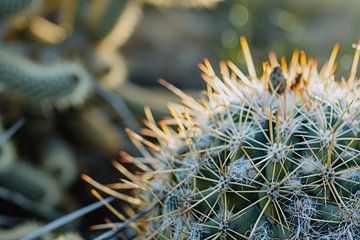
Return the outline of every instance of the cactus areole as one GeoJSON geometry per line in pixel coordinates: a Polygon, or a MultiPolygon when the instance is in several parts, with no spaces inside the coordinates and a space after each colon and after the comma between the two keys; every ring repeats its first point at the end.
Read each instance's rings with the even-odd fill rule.
{"type": "MultiPolygon", "coordinates": [[[[156,123],[149,109],[145,108],[147,129],[143,130],[141,135],[128,130],[131,139],[143,156],[137,157],[122,154],[121,161],[113,163],[124,177],[119,184],[102,186],[86,177],[96,187],[125,201],[124,210],[128,215],[120,214],[114,208],[109,207],[122,221],[128,224],[127,236],[139,239],[187,239],[191,240],[210,239],[360,239],[360,82],[356,75],[360,52],[360,44],[355,44],[355,55],[350,74],[345,78],[335,79],[336,58],[339,48],[337,43],[324,67],[318,68],[316,59],[307,58],[303,51],[295,51],[289,63],[284,58],[278,59],[274,53],[269,53],[269,62],[264,62],[261,76],[255,69],[246,38],[242,37],[240,41],[248,70],[243,72],[233,62],[220,62],[220,72],[218,76],[207,59],[199,65],[207,87],[199,101],[164,81],[160,82],[182,99],[182,104],[168,104],[172,117],[156,123]],[[134,189],[129,195],[119,193],[118,189],[134,189]],[[126,169],[130,164],[138,169],[134,172],[126,169]]],[[[108,224],[109,229],[117,225],[108,224]]]]}

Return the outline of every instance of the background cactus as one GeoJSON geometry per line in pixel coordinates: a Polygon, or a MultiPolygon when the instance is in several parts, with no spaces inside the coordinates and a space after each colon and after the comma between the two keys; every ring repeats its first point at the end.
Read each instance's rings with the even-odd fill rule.
{"type": "Polygon", "coordinates": [[[28,198],[39,203],[45,204],[49,206],[54,206],[58,205],[61,199],[61,192],[60,188],[55,180],[45,173],[35,168],[29,164],[24,161],[14,161],[14,164],[4,172],[0,172],[0,186],[15,192],[19,193],[28,198]]]}
{"type": "MultiPolygon", "coordinates": [[[[136,202],[121,195],[117,197],[130,203],[138,213],[127,217],[109,208],[135,232],[131,235],[151,239],[357,239],[360,227],[360,183],[359,155],[360,84],[356,76],[360,50],[357,45],[349,80],[335,81],[335,59],[340,46],[336,44],[329,59],[318,72],[316,59],[308,59],[303,51],[295,51],[289,63],[283,57],[279,63],[274,53],[270,53],[270,61],[263,64],[263,74],[259,76],[255,69],[246,38],[240,40],[248,70],[248,77],[231,62],[220,62],[221,80],[216,74],[208,60],[198,65],[208,86],[200,102],[164,81],[160,82],[182,98],[183,105],[173,104],[168,105],[173,118],[161,121],[157,124],[147,107],[145,111],[147,118],[145,122],[147,128],[142,133],[157,142],[152,142],[128,129],[129,136],[144,157],[133,157],[123,154],[121,163],[115,161],[114,166],[126,177],[120,184],[101,186],[87,177],[85,179],[108,194],[117,195],[114,189],[133,189],[138,191],[136,202]],[[143,172],[132,174],[125,168],[130,164],[143,172]]],[[[111,230],[114,234],[122,229],[124,224],[118,226],[111,230]]],[[[125,207],[125,213],[134,212],[125,207]]],[[[97,192],[93,192],[100,200],[101,196],[97,192]]],[[[116,226],[111,223],[108,228],[116,226]]]]}
{"type": "Polygon", "coordinates": [[[83,0],[79,2],[77,21],[80,22],[84,22],[90,32],[98,39],[104,38],[113,30],[122,14],[122,11],[128,3],[130,1],[121,1],[111,0],[106,2],[100,1],[85,1],[83,0]]]}
{"type": "MultiPolygon", "coordinates": [[[[0,175],[2,171],[7,171],[14,162],[17,157],[16,154],[14,147],[12,143],[8,141],[0,145],[0,175]]],[[[1,126],[0,131],[0,133],[3,134],[3,130],[1,126]]]]}
{"type": "Polygon", "coordinates": [[[25,10],[32,9],[30,8],[34,9],[38,8],[42,3],[42,0],[4,0],[0,2],[0,16],[6,16],[15,14],[25,10]]]}
{"type": "MultiPolygon", "coordinates": [[[[34,221],[30,221],[18,225],[10,229],[4,229],[0,228],[0,232],[2,239],[11,240],[16,240],[20,239],[26,235],[34,231],[40,227],[41,227],[42,224],[34,221]]],[[[39,239],[43,240],[50,239],[51,239],[51,235],[50,237],[48,233],[47,235],[39,239]]]]}
{"type": "Polygon", "coordinates": [[[170,0],[141,0],[147,3],[162,6],[172,6],[191,7],[213,7],[220,2],[224,0],[186,0],[182,1],[170,0]]]}
{"type": "Polygon", "coordinates": [[[77,177],[78,175],[78,168],[76,160],[76,156],[74,152],[66,142],[59,138],[53,138],[48,140],[43,147],[42,151],[41,162],[41,169],[55,180],[57,184],[64,188],[71,186],[77,177]]]}
{"type": "Polygon", "coordinates": [[[77,234],[75,233],[67,233],[63,235],[62,235],[55,239],[58,240],[83,240],[83,238],[77,234]]]}
{"type": "Polygon", "coordinates": [[[89,93],[91,89],[91,77],[82,66],[75,62],[67,62],[52,64],[37,64],[19,55],[0,50],[0,82],[6,93],[11,96],[15,96],[27,102],[45,107],[54,106],[59,108],[63,108],[81,103],[89,93]]]}

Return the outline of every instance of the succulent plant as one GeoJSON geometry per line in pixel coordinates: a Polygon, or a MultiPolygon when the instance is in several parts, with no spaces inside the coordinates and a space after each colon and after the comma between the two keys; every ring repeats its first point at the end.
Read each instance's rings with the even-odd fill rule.
{"type": "Polygon", "coordinates": [[[146,3],[152,4],[160,6],[172,6],[191,7],[213,7],[220,2],[224,1],[222,0],[185,0],[181,1],[173,0],[141,0],[144,1],[146,3]]]}
{"type": "Polygon", "coordinates": [[[74,152],[70,147],[65,141],[58,137],[54,137],[47,140],[47,141],[43,146],[41,154],[41,168],[45,173],[53,178],[57,183],[59,185],[64,188],[68,187],[73,184],[75,180],[78,176],[78,168],[76,160],[76,156],[74,152]]]}
{"type": "Polygon", "coordinates": [[[0,50],[0,82],[3,92],[9,96],[15,96],[22,100],[45,108],[50,107],[64,108],[81,103],[85,100],[92,88],[91,76],[87,72],[81,65],[76,62],[66,62],[50,64],[40,64],[33,62],[22,56],[4,50],[0,50]]]}
{"type": "Polygon", "coordinates": [[[41,5],[43,1],[41,0],[4,0],[0,1],[0,16],[7,16],[15,14],[20,12],[26,10],[33,8],[37,8],[41,5]]]}
{"type": "Polygon", "coordinates": [[[113,0],[107,1],[94,1],[80,0],[77,11],[77,22],[85,24],[88,29],[92,34],[94,36],[98,39],[106,37],[113,29],[116,25],[122,15],[123,11],[126,7],[131,1],[126,0],[122,1],[113,0]]]}
{"type": "MultiPolygon", "coordinates": [[[[14,163],[14,162],[17,158],[15,150],[12,142],[6,141],[0,145],[0,176],[3,171],[7,171],[14,163]]],[[[1,125],[0,126],[0,133],[1,135],[5,132],[4,131],[1,125]]]]}
{"type": "Polygon", "coordinates": [[[59,204],[61,197],[61,192],[60,188],[55,180],[48,175],[37,169],[25,161],[18,160],[13,162],[13,164],[5,170],[0,172],[0,186],[4,188],[14,192],[19,193],[29,199],[50,206],[55,206],[59,204]]]}
{"type": "Polygon", "coordinates": [[[83,240],[83,238],[79,235],[75,233],[67,233],[63,235],[62,235],[55,239],[58,240],[83,240]]]}
{"type": "MultiPolygon", "coordinates": [[[[42,224],[34,221],[28,221],[17,225],[10,229],[6,229],[0,228],[0,234],[2,238],[2,239],[11,240],[16,240],[21,239],[27,234],[34,231],[40,227],[42,226],[42,224]]],[[[50,239],[49,233],[48,235],[41,238],[39,239],[43,240],[50,239]]]]}
{"type": "MultiPolygon", "coordinates": [[[[128,129],[129,136],[143,156],[138,158],[123,154],[120,162],[114,162],[115,167],[126,177],[118,184],[102,186],[88,177],[83,178],[103,191],[128,202],[134,210],[124,209],[130,216],[125,216],[109,208],[134,231],[134,237],[152,239],[358,239],[360,227],[360,82],[356,75],[360,52],[358,44],[349,79],[335,80],[335,60],[340,45],[335,45],[330,57],[321,69],[317,71],[317,60],[307,58],[304,52],[296,50],[288,64],[283,56],[279,62],[274,53],[270,53],[270,61],[263,64],[263,73],[259,76],[255,69],[247,41],[243,36],[240,41],[248,70],[248,76],[231,62],[220,62],[220,79],[207,59],[199,65],[208,86],[200,102],[165,81],[160,82],[181,98],[183,104],[168,104],[172,117],[156,123],[149,109],[145,108],[147,129],[142,130],[144,137],[128,129]],[[137,194],[129,196],[117,195],[119,189],[134,189],[137,194]],[[125,167],[130,165],[139,170],[132,173],[125,167]]],[[[117,224],[111,223],[109,227],[115,227],[115,233],[117,224]]]]}

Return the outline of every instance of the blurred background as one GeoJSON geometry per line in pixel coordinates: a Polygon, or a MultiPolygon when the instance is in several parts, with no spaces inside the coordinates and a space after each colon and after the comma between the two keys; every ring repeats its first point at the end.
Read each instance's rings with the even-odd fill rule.
{"type": "MultiPolygon", "coordinates": [[[[144,104],[150,106],[157,120],[167,115],[166,102],[179,100],[157,83],[161,78],[196,96],[204,86],[197,65],[207,56],[214,65],[220,60],[229,59],[244,68],[245,64],[239,44],[239,37],[243,35],[247,37],[251,47],[255,64],[261,73],[261,65],[270,50],[289,59],[293,50],[298,49],[304,50],[322,64],[328,56],[334,44],[338,41],[342,47],[339,62],[338,75],[348,76],[354,50],[351,46],[360,38],[360,2],[356,0],[305,0],[301,1],[293,0],[132,0],[0,0],[0,132],[0,239],[17,239],[60,217],[98,200],[90,194],[91,186],[79,177],[84,173],[101,183],[115,183],[120,177],[110,162],[114,159],[119,159],[122,151],[137,155],[125,133],[125,127],[138,131],[142,126],[144,104]]],[[[88,228],[92,225],[103,223],[106,218],[115,219],[107,209],[102,208],[74,221],[59,229],[47,234],[50,240],[70,231],[80,235],[85,239],[90,239],[99,233],[88,228]]],[[[121,208],[121,202],[114,202],[114,206],[121,208]]],[[[60,239],[76,239],[68,236],[60,239]]]]}

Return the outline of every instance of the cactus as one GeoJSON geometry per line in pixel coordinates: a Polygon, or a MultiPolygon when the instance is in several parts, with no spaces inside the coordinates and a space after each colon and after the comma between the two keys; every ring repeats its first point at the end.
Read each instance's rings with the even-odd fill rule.
{"type": "Polygon", "coordinates": [[[42,3],[42,0],[3,0],[1,1],[0,2],[0,16],[4,16],[5,15],[7,16],[15,14],[25,10],[38,8],[42,3]]]}
{"type": "MultiPolygon", "coordinates": [[[[42,224],[34,221],[28,221],[23,223],[22,223],[15,226],[13,228],[7,229],[0,228],[0,233],[1,239],[12,240],[16,240],[21,239],[26,235],[36,230],[40,227],[42,226],[42,224]]],[[[47,234],[38,239],[43,240],[49,239],[53,238],[49,235],[51,234],[47,234]]]]}
{"type": "Polygon", "coordinates": [[[67,233],[65,234],[60,236],[55,239],[56,240],[83,240],[83,238],[79,235],[75,233],[67,233]]]}
{"type": "MultiPolygon", "coordinates": [[[[6,142],[0,145],[0,175],[2,171],[7,171],[9,168],[14,162],[17,157],[14,148],[13,144],[10,142],[6,142]]],[[[3,132],[3,128],[2,130],[0,126],[0,134],[4,133],[3,132]]]]}
{"type": "Polygon", "coordinates": [[[0,186],[10,190],[14,192],[19,193],[32,200],[50,206],[56,206],[59,204],[61,197],[61,192],[59,187],[56,181],[49,176],[31,166],[24,161],[16,161],[5,171],[0,171],[0,186]]]}
{"type": "Polygon", "coordinates": [[[77,160],[74,152],[66,142],[59,138],[50,138],[45,144],[42,148],[41,157],[41,169],[55,180],[57,184],[64,188],[69,187],[75,181],[78,176],[78,171],[77,160]]]}
{"type": "Polygon", "coordinates": [[[95,35],[100,37],[101,38],[105,37],[112,30],[119,18],[120,15],[121,17],[122,10],[126,4],[126,1],[121,1],[111,0],[107,5],[104,13],[99,20],[95,29],[95,35]]]}
{"type": "Polygon", "coordinates": [[[208,8],[216,6],[217,3],[224,1],[222,0],[185,0],[181,1],[173,0],[141,0],[143,1],[146,3],[147,3],[160,6],[168,6],[166,7],[172,6],[191,7],[208,7],[208,8]]]}
{"type": "MultiPolygon", "coordinates": [[[[79,2],[79,6],[77,10],[77,22],[80,24],[85,24],[91,34],[98,40],[103,38],[107,36],[114,28],[117,24],[127,6],[131,1],[126,0],[122,1],[113,0],[107,1],[100,1],[96,0],[92,1],[82,0],[79,2]]],[[[125,35],[127,34],[125,31],[125,35]]]]}
{"type": "MultiPolygon", "coordinates": [[[[330,58],[321,70],[317,71],[317,60],[307,59],[304,52],[295,51],[289,64],[281,57],[280,65],[274,54],[270,55],[270,62],[263,63],[263,74],[259,76],[255,69],[246,39],[242,36],[241,44],[250,76],[246,76],[233,62],[220,62],[221,79],[216,75],[209,61],[199,64],[208,87],[200,103],[165,81],[160,82],[181,97],[183,104],[168,104],[173,118],[156,123],[149,109],[144,110],[148,119],[144,122],[148,128],[142,133],[156,141],[154,143],[128,129],[129,137],[144,157],[132,157],[123,153],[121,162],[114,162],[115,167],[126,177],[120,184],[102,186],[88,178],[84,178],[102,191],[116,196],[116,189],[134,189],[138,201],[119,195],[121,199],[130,203],[138,217],[118,215],[137,235],[138,239],[314,239],[358,239],[360,226],[360,150],[359,146],[360,138],[359,124],[360,116],[360,82],[356,75],[360,52],[357,48],[349,80],[334,81],[335,59],[340,45],[335,46],[330,58]],[[144,173],[132,173],[124,167],[132,164],[144,173]]],[[[109,228],[117,225],[110,223],[109,228]]],[[[93,194],[101,199],[100,194],[93,194]]]]}
{"type": "Polygon", "coordinates": [[[82,103],[91,90],[91,77],[82,66],[75,62],[67,62],[52,64],[43,64],[35,63],[21,56],[2,50],[0,52],[0,83],[5,89],[5,93],[10,96],[15,96],[29,103],[41,106],[45,108],[52,106],[59,108],[65,108],[72,105],[76,105],[82,103]]]}

